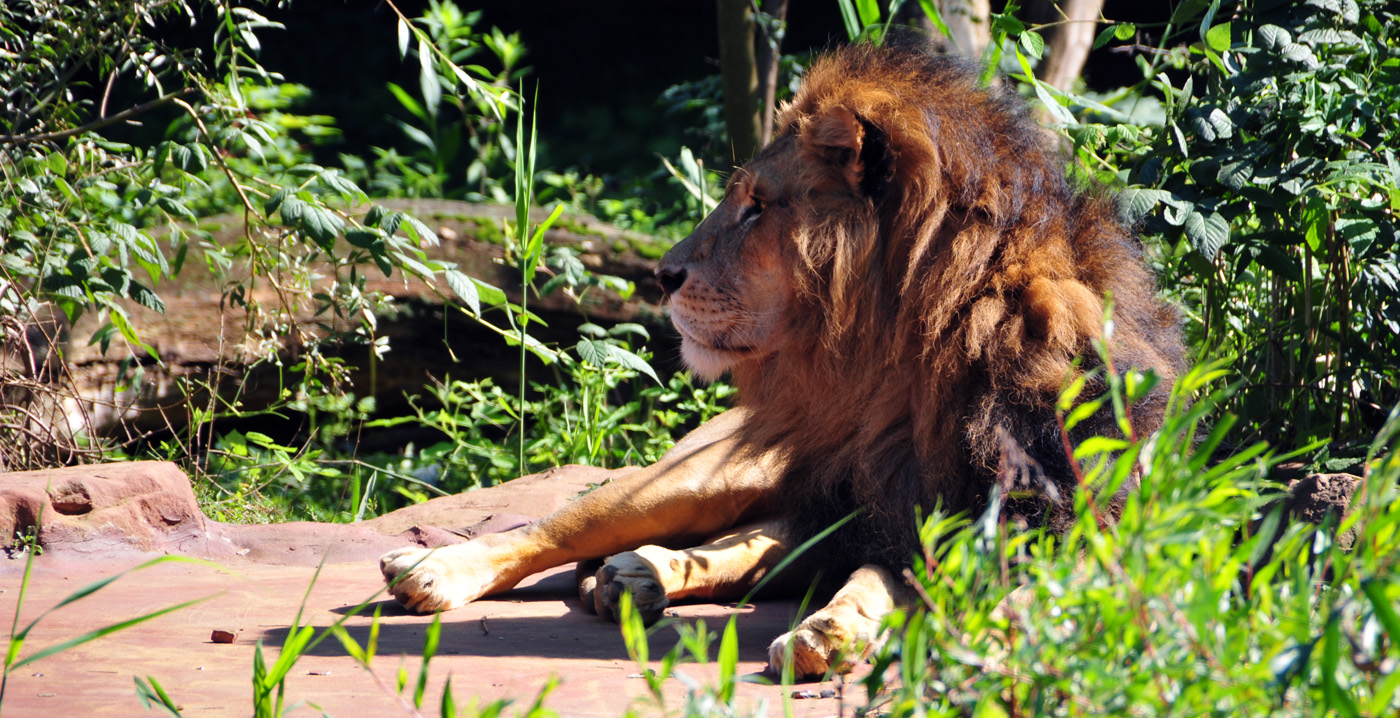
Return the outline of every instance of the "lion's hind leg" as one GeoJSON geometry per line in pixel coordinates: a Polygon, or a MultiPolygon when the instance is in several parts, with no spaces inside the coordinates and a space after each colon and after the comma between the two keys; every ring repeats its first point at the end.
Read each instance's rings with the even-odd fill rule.
{"type": "Polygon", "coordinates": [[[795,629],[778,637],[769,647],[769,670],[779,676],[784,666],[790,663],[796,678],[821,676],[829,672],[844,673],[869,654],[877,642],[883,617],[903,601],[906,590],[901,580],[883,567],[868,565],[856,570],[827,605],[802,621],[795,629]]]}
{"type": "Polygon", "coordinates": [[[741,526],[725,533],[698,547],[676,551],[652,544],[612,556],[591,576],[581,576],[579,588],[585,606],[614,621],[618,621],[622,594],[630,591],[635,606],[645,623],[656,622],[671,601],[684,598],[712,600],[729,600],[741,598],[758,584],[788,553],[783,525],[774,521],[741,526]]]}

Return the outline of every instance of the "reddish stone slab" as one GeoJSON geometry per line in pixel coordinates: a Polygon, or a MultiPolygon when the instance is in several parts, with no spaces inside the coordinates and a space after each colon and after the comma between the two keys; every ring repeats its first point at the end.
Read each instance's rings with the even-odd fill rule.
{"type": "MultiPolygon", "coordinates": [[[[37,524],[43,545],[21,613],[21,627],[88,583],[117,574],[163,552],[214,561],[165,563],[123,576],[97,592],[51,613],[31,633],[21,656],[95,629],[185,601],[208,600],[32,664],[10,675],[3,714],[19,716],[71,715],[122,716],[145,714],[135,693],[134,678],[155,677],[188,716],[237,716],[251,713],[253,655],[260,640],[267,660],[273,662],[310,585],[303,622],[322,629],[383,588],[376,561],[381,552],[401,545],[437,545],[519,525],[557,508],[609,473],[571,466],[502,485],[441,499],[356,525],[301,523],[266,526],[233,526],[206,520],[195,507],[187,479],[171,463],[139,462],[0,476],[0,519],[13,529],[37,524]],[[232,633],[232,644],[215,642],[215,632],[232,633]]],[[[532,578],[513,591],[443,614],[441,643],[432,664],[423,715],[434,715],[447,678],[459,704],[508,698],[527,705],[554,675],[560,682],[545,704],[564,716],[621,716],[631,707],[644,716],[674,711],[685,702],[688,685],[714,684],[714,666],[683,665],[663,689],[664,707],[652,703],[638,665],[629,659],[617,627],[584,611],[576,598],[570,565],[532,578]]],[[[292,714],[346,716],[408,716],[393,688],[401,666],[415,681],[431,616],[408,615],[381,595],[370,608],[381,610],[378,653],[368,674],[330,637],[308,652],[288,675],[287,704],[303,702],[292,714]]],[[[769,601],[738,611],[740,674],[753,677],[764,667],[767,643],[797,619],[795,601],[769,601]]],[[[745,682],[738,689],[739,705],[781,716],[783,698],[793,690],[745,682]]],[[[25,561],[0,561],[0,621],[13,617],[25,561]]],[[[717,632],[735,609],[699,603],[671,610],[678,622],[703,620],[717,632]]],[[[854,702],[822,698],[791,701],[795,716],[850,714],[854,702]]],[[[676,643],[675,628],[661,627],[650,638],[650,655],[657,659],[676,643]]],[[[364,643],[373,618],[362,614],[344,622],[349,634],[364,643]]]]}

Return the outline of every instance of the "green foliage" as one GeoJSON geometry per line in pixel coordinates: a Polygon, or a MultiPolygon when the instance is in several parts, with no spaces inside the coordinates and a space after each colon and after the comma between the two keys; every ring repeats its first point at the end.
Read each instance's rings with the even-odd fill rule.
{"type": "Polygon", "coordinates": [[[1140,186],[1124,195],[1129,206],[1171,248],[1164,262],[1165,281],[1183,294],[1191,306],[1191,340],[1203,357],[1237,355],[1246,386],[1228,406],[1239,414],[1246,434],[1295,444],[1321,437],[1355,441],[1368,438],[1400,391],[1400,262],[1394,211],[1400,208],[1400,175],[1395,118],[1400,111],[1400,43],[1394,7],[1386,2],[1319,2],[1266,4],[1258,11],[1223,21],[1206,12],[1190,30],[1197,38],[1185,67],[1192,74],[1175,85],[1165,73],[1153,77],[1166,102],[1166,127],[1150,133],[1128,164],[1127,181],[1140,186]]]}
{"type": "Polygon", "coordinates": [[[1260,444],[1215,464],[1209,459],[1230,427],[1222,421],[1197,445],[1198,430],[1231,390],[1210,390],[1222,373],[1218,363],[1195,369],[1179,381],[1165,426],[1149,440],[1129,442],[1121,454],[1085,452],[1101,468],[1085,477],[1091,487],[1140,469],[1142,486],[1129,501],[1116,528],[1107,527],[1083,491],[1073,498],[1081,520],[1063,539],[1022,531],[997,520],[997,506],[973,521],[935,514],[922,528],[927,547],[913,568],[921,605],[887,619],[894,636],[874,657],[875,671],[866,682],[870,702],[886,715],[1065,715],[1150,714],[1233,715],[1271,710],[1274,715],[1389,714],[1397,709],[1393,664],[1400,652],[1393,626],[1397,579],[1396,539],[1400,521],[1394,494],[1400,475],[1400,409],[1372,445],[1369,476],[1357,494],[1365,496],[1339,526],[1335,518],[1322,526],[1282,523],[1279,499],[1262,480],[1268,466],[1287,457],[1271,456],[1260,444]],[[1341,550],[1338,539],[1356,530],[1351,552],[1341,550]],[[1185,400],[1195,392],[1208,392],[1192,405],[1185,400]]]}
{"type": "Polygon", "coordinates": [[[501,181],[515,159],[515,146],[504,132],[507,114],[519,108],[510,88],[530,71],[519,66],[526,52],[518,34],[507,35],[495,27],[484,33],[475,30],[483,14],[479,11],[465,13],[451,1],[433,0],[423,15],[411,21],[400,14],[398,33],[400,55],[416,54],[420,70],[417,94],[390,82],[389,91],[415,122],[396,121],[414,150],[406,157],[393,149],[373,148],[376,157],[370,168],[355,158],[345,158],[370,188],[391,196],[461,197],[473,200],[511,201],[501,181]],[[484,52],[489,52],[500,69],[492,73],[473,61],[484,52]]]}
{"type": "MultiPolygon", "coordinates": [[[[148,311],[164,311],[158,284],[184,272],[209,272],[223,286],[223,303],[244,313],[243,348],[253,356],[280,358],[284,347],[300,348],[287,383],[307,387],[302,395],[340,391],[349,369],[324,350],[333,343],[366,343],[382,354],[388,347],[374,329],[385,298],[366,286],[371,271],[449,284],[470,316],[479,319],[483,304],[511,311],[500,291],[491,292],[447,262],[429,260],[422,248],[438,242],[432,231],[414,217],[373,207],[363,217],[352,209],[368,196],[340,170],[311,163],[294,136],[326,137],[331,124],[327,118],[294,116],[283,111],[303,91],[259,67],[257,32],[280,27],[250,8],[216,4],[215,60],[210,66],[193,52],[173,51],[142,32],[159,21],[195,14],[182,3],[36,0],[0,7],[7,62],[0,66],[0,86],[13,88],[0,115],[0,304],[7,340],[23,342],[55,307],[70,323],[86,312],[98,312],[106,323],[91,340],[141,363],[161,360],[138,330],[148,311]],[[163,141],[147,148],[115,143],[99,134],[102,127],[158,108],[179,110],[163,141]],[[201,213],[240,209],[248,223],[243,235],[218,243],[189,226],[201,213]],[[85,73],[133,86],[152,98],[115,112],[107,109],[108,94],[96,95],[75,79],[85,73]],[[338,319],[319,326],[300,321],[310,315],[338,319]]],[[[0,409],[0,442],[15,469],[52,463],[56,418],[45,414],[46,397],[57,391],[37,359],[17,368],[6,363],[4,384],[31,386],[23,401],[0,409]]],[[[447,22],[456,8],[442,3],[423,24],[439,31],[444,50],[401,16],[401,35],[416,37],[425,91],[441,101],[443,85],[465,88],[451,98],[500,114],[518,106],[509,90],[482,82],[451,59],[463,51],[447,22]]],[[[206,421],[239,410],[210,391],[210,406],[190,409],[206,421]]],[[[73,455],[90,442],[80,426],[72,436],[59,437],[73,455]]],[[[504,35],[489,44],[513,63],[520,55],[504,35]]]]}

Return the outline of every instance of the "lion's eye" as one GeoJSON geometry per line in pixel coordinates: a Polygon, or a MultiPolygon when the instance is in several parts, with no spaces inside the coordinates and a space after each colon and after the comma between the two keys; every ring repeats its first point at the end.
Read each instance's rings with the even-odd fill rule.
{"type": "Polygon", "coordinates": [[[748,221],[757,218],[763,211],[766,205],[763,201],[754,198],[749,206],[744,209],[741,218],[742,221],[748,221]]]}

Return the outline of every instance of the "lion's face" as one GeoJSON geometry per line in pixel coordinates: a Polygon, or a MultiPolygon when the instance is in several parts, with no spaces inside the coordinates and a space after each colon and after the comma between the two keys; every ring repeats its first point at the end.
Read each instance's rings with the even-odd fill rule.
{"type": "Polygon", "coordinates": [[[704,379],[714,379],[743,361],[760,359],[781,349],[788,338],[785,329],[794,305],[795,277],[800,262],[794,240],[803,224],[802,206],[813,189],[797,187],[796,179],[805,175],[795,139],[787,135],[772,143],[756,158],[734,173],[721,203],[701,223],[691,235],[673,248],[662,261],[657,274],[671,301],[672,320],[682,337],[682,354],[689,367],[704,379]]]}

